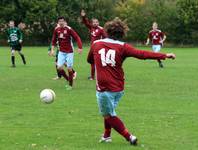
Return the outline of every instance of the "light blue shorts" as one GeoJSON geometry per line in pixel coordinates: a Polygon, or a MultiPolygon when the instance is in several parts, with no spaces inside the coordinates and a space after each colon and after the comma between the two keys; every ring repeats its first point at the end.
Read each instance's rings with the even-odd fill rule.
{"type": "Polygon", "coordinates": [[[161,49],[161,45],[152,45],[152,50],[155,52],[159,52],[161,49]]]}
{"type": "Polygon", "coordinates": [[[72,68],[73,66],[73,58],[74,54],[72,53],[66,53],[59,51],[58,56],[57,66],[60,67],[61,67],[66,63],[68,68],[72,68]]]}
{"type": "Polygon", "coordinates": [[[123,91],[119,92],[99,92],[97,91],[96,93],[97,101],[100,113],[102,114],[100,115],[106,116],[104,115],[116,116],[116,114],[115,110],[118,104],[118,103],[123,95],[124,93],[123,91]]]}

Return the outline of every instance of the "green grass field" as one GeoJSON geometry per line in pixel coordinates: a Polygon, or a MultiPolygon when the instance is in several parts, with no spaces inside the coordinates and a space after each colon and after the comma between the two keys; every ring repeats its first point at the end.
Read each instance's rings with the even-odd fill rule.
{"type": "Polygon", "coordinates": [[[125,90],[125,94],[117,108],[117,112],[124,122],[129,130],[139,138],[139,146],[133,147],[114,131],[112,133],[113,142],[110,144],[100,144],[98,141],[103,132],[103,121],[98,111],[95,94],[95,81],[88,81],[89,66],[86,61],[87,47],[82,55],[75,54],[75,69],[78,73],[78,77],[75,81],[74,89],[66,92],[64,80],[55,81],[51,79],[55,76],[54,59],[47,56],[47,47],[24,47],[24,52],[27,58],[27,65],[23,66],[22,62],[19,56],[16,57],[16,68],[10,68],[10,52],[8,47],[0,47],[0,150],[103,150],[127,150],[131,149],[144,150],[198,150],[198,82],[197,78],[198,66],[198,48],[177,48],[163,49],[162,52],[174,52],[177,56],[176,60],[168,60],[164,62],[165,68],[161,70],[155,61],[148,60],[144,61],[132,58],[128,58],[124,63],[126,81],[125,90]],[[39,92],[45,88],[50,88],[54,90],[57,97],[55,102],[49,105],[41,103],[39,99],[39,92]]]}

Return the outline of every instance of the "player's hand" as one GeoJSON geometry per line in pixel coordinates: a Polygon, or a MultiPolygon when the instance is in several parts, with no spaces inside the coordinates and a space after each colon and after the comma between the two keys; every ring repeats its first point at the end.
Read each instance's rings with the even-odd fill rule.
{"type": "Polygon", "coordinates": [[[167,53],[166,56],[168,58],[175,59],[176,57],[176,55],[172,53],[167,53]]]}
{"type": "Polygon", "coordinates": [[[49,51],[49,56],[54,56],[54,50],[52,48],[50,52],[49,51]]]}
{"type": "Polygon", "coordinates": [[[48,51],[48,55],[50,56],[51,52],[52,51],[48,51]]]}
{"type": "Polygon", "coordinates": [[[82,8],[81,12],[81,16],[84,17],[86,16],[86,14],[84,10],[82,8]]]}
{"type": "Polygon", "coordinates": [[[7,40],[8,43],[10,43],[10,40],[7,40]]]}
{"type": "Polygon", "coordinates": [[[160,42],[162,46],[164,42],[164,41],[165,40],[161,40],[160,42]]]}
{"type": "Polygon", "coordinates": [[[19,43],[22,43],[22,40],[19,40],[19,43]]]}
{"type": "Polygon", "coordinates": [[[78,53],[81,54],[82,54],[82,49],[78,49],[78,53]]]}

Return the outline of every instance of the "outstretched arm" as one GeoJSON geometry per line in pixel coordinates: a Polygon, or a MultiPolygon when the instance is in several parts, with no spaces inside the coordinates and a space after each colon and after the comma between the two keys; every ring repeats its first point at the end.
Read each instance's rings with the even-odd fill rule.
{"type": "Polygon", "coordinates": [[[83,24],[85,24],[88,29],[91,29],[92,27],[92,25],[88,18],[87,19],[86,14],[84,10],[81,10],[81,15],[83,24]]]}
{"type": "Polygon", "coordinates": [[[140,59],[155,59],[160,60],[158,59],[162,60],[161,59],[163,60],[167,58],[170,58],[175,59],[176,56],[174,55],[176,54],[170,53],[165,54],[161,53],[157,53],[149,51],[139,50],[135,48],[128,44],[125,44],[124,47],[124,57],[134,57],[140,59]]]}

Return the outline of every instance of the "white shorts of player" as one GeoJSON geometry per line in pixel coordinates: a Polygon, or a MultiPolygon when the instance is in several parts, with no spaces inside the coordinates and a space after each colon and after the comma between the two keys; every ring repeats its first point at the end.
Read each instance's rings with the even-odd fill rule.
{"type": "Polygon", "coordinates": [[[159,52],[161,49],[161,45],[152,45],[152,50],[155,52],[159,52]]]}
{"type": "Polygon", "coordinates": [[[67,64],[67,68],[72,68],[73,66],[73,60],[74,54],[72,53],[67,53],[59,51],[58,56],[57,66],[60,67],[61,67],[66,63],[67,64]]]}

